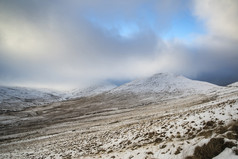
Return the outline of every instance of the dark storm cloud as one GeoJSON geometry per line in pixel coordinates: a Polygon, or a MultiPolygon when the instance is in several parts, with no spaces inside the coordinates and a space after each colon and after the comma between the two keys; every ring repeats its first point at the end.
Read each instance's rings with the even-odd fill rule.
{"type": "MultiPolygon", "coordinates": [[[[47,1],[27,0],[10,0],[8,1],[0,1],[0,82],[3,84],[26,84],[52,86],[83,86],[95,82],[108,79],[115,80],[128,80],[143,76],[147,76],[157,72],[172,72],[182,74],[195,79],[200,79],[214,82],[220,84],[232,82],[238,79],[236,71],[238,68],[237,55],[238,49],[236,45],[238,36],[236,26],[237,8],[222,8],[227,11],[231,14],[225,15],[221,15],[218,10],[213,8],[212,0],[206,7],[202,5],[208,2],[192,1],[177,1],[173,0],[159,1],[153,0],[149,1],[141,0],[117,1],[110,1],[106,0],[96,1],[91,0],[85,1],[78,1],[74,0],[66,1],[61,0],[56,2],[52,0],[47,1]],[[188,44],[180,39],[164,40],[161,35],[165,32],[169,30],[173,17],[181,11],[190,8],[198,18],[205,22],[207,29],[207,35],[196,35],[192,42],[188,44]],[[221,17],[226,23],[225,28],[220,27],[223,21],[217,20],[216,15],[221,17]]],[[[224,3],[237,3],[234,1],[230,0],[225,2],[221,1],[217,2],[215,8],[225,6],[224,3]]]]}
{"type": "Polygon", "coordinates": [[[208,81],[219,85],[225,85],[238,81],[238,53],[237,55],[238,48],[236,44],[234,43],[229,42],[225,41],[223,41],[219,44],[224,46],[214,46],[213,48],[209,47],[205,47],[203,44],[203,49],[200,45],[200,49],[196,48],[198,49],[192,51],[196,53],[192,60],[198,67],[197,69],[198,74],[192,78],[194,78],[200,80],[208,81]]]}

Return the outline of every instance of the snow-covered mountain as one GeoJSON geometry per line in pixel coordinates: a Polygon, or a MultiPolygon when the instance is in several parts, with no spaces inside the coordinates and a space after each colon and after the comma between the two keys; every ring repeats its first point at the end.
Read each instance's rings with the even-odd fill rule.
{"type": "Polygon", "coordinates": [[[128,83],[114,89],[109,92],[114,94],[117,93],[134,93],[138,94],[157,93],[165,93],[163,92],[172,93],[183,93],[184,95],[191,94],[201,94],[206,93],[212,90],[219,88],[219,86],[205,82],[198,81],[194,80],[191,80],[182,76],[180,76],[168,73],[159,73],[147,78],[139,79],[128,83]]]}
{"type": "Polygon", "coordinates": [[[20,110],[26,107],[41,105],[54,102],[57,101],[62,100],[63,94],[62,92],[55,91],[48,89],[37,89],[22,87],[10,87],[0,86],[0,110],[4,111],[5,110],[20,110]]]}
{"type": "Polygon", "coordinates": [[[135,107],[153,104],[157,104],[162,102],[166,102],[168,100],[177,99],[188,96],[197,96],[197,99],[206,100],[210,93],[214,93],[221,88],[220,87],[206,82],[197,81],[188,79],[182,76],[178,76],[173,74],[167,73],[159,73],[147,78],[139,79],[125,84],[115,88],[107,92],[99,94],[95,97],[91,97],[86,100],[82,100],[81,106],[83,107],[85,104],[85,107],[89,106],[91,110],[91,108],[103,110],[120,109],[134,108],[135,107]]]}
{"type": "Polygon", "coordinates": [[[102,83],[95,85],[82,89],[75,89],[71,91],[66,95],[68,99],[69,98],[74,98],[85,97],[97,95],[101,93],[107,92],[108,91],[116,87],[117,87],[117,86],[111,83],[102,83]]]}
{"type": "MultiPolygon", "coordinates": [[[[220,87],[206,82],[197,81],[188,79],[182,76],[179,76],[168,73],[159,73],[147,78],[140,79],[130,82],[118,87],[116,85],[109,83],[102,83],[83,89],[75,89],[71,91],[65,92],[53,91],[49,89],[36,89],[20,87],[0,87],[0,110],[20,110],[23,108],[32,106],[43,105],[49,103],[65,100],[73,99],[83,97],[87,97],[94,101],[94,96],[99,95],[94,102],[100,102],[96,105],[102,105],[102,108],[107,107],[111,107],[112,103],[116,107],[121,107],[132,106],[151,103],[169,99],[182,97],[190,95],[206,94],[220,87]]],[[[92,105],[97,103],[91,103],[92,105]]]]}

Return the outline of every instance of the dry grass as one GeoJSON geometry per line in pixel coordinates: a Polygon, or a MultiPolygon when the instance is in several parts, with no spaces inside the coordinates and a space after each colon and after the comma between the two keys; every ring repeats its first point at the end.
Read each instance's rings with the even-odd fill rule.
{"type": "Polygon", "coordinates": [[[230,130],[234,132],[234,133],[238,135],[238,121],[237,121],[233,123],[232,123],[230,127],[230,130]]]}
{"type": "MultiPolygon", "coordinates": [[[[212,138],[208,143],[201,146],[198,146],[195,148],[193,156],[189,156],[184,159],[210,159],[218,155],[226,148],[231,148],[238,145],[232,142],[226,142],[225,143],[224,138],[212,138]]],[[[227,138],[236,139],[237,139],[238,135],[238,123],[237,121],[232,123],[226,127],[221,126],[221,130],[217,131],[222,133],[229,132],[226,134],[227,138]]],[[[235,154],[238,154],[236,151],[235,154]]]]}
{"type": "Polygon", "coordinates": [[[212,135],[213,131],[211,130],[207,130],[209,131],[202,131],[197,135],[200,136],[204,136],[206,138],[210,137],[212,135]]]}
{"type": "Polygon", "coordinates": [[[195,149],[193,156],[189,156],[185,158],[187,159],[210,159],[218,155],[219,154],[225,149],[224,144],[224,139],[222,138],[212,138],[208,143],[203,145],[204,146],[197,146],[195,149]]]}

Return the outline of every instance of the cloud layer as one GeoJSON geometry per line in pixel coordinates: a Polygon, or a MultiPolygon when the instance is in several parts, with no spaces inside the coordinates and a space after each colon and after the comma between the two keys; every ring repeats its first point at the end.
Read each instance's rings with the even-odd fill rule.
{"type": "Polygon", "coordinates": [[[237,19],[238,15],[237,0],[221,0],[217,1],[211,0],[177,1],[173,0],[163,1],[158,1],[132,0],[127,2],[102,0],[96,2],[91,0],[87,1],[49,1],[12,0],[10,1],[0,1],[0,84],[7,84],[60,87],[82,87],[103,80],[131,80],[136,78],[150,75],[159,72],[172,72],[185,75],[191,78],[209,81],[220,84],[225,84],[238,80],[238,49],[237,45],[238,39],[237,19]],[[206,32],[202,34],[194,32],[191,39],[187,40],[177,37],[166,39],[162,36],[172,28],[174,17],[187,10],[188,10],[196,20],[204,24],[206,32]]]}

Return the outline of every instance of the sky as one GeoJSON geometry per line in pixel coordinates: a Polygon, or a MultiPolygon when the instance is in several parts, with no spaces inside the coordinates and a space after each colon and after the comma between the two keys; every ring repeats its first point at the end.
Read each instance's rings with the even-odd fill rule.
{"type": "Polygon", "coordinates": [[[60,89],[84,87],[104,81],[112,81],[117,84],[163,72],[168,72],[183,75],[192,79],[207,81],[219,85],[225,85],[238,81],[238,0],[232,0],[130,0],[124,1],[106,0],[0,0],[0,85],[11,85],[37,87],[46,87],[60,89]]]}

